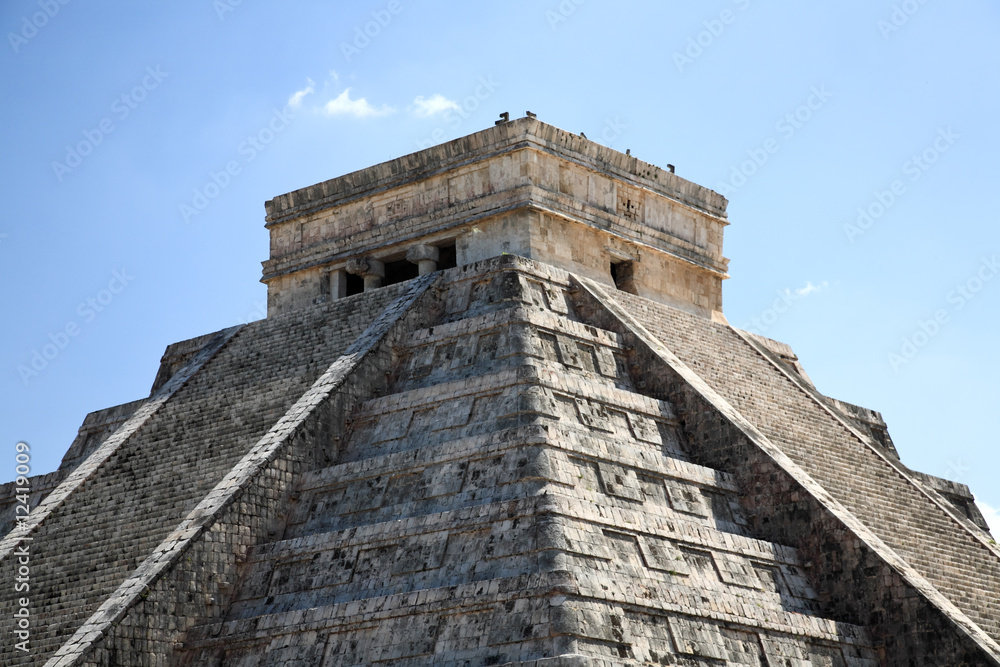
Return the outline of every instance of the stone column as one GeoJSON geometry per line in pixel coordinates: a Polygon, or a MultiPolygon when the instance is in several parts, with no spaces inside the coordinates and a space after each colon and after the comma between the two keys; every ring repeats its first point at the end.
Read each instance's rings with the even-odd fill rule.
{"type": "Polygon", "coordinates": [[[361,258],[353,258],[349,260],[346,267],[346,272],[363,277],[364,281],[364,291],[368,291],[372,289],[376,289],[382,286],[382,280],[385,276],[385,267],[383,262],[378,260],[363,257],[361,258]]]}
{"type": "Polygon", "coordinates": [[[325,294],[328,294],[330,299],[336,300],[346,297],[346,278],[347,272],[343,268],[324,271],[325,288],[325,294]]]}
{"type": "Polygon", "coordinates": [[[439,258],[439,248],[428,245],[415,245],[408,249],[406,255],[406,260],[412,263],[416,263],[418,266],[419,275],[424,275],[436,271],[439,258]]]}

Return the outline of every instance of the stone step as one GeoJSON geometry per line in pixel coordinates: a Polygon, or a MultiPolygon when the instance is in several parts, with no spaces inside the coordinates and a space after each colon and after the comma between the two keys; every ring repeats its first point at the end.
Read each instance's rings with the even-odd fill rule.
{"type": "MultiPolygon", "coordinates": [[[[38,620],[32,631],[32,653],[25,661],[42,665],[53,650],[70,636],[231,469],[247,451],[370,324],[372,313],[379,313],[406,285],[388,287],[384,292],[362,295],[293,317],[280,317],[249,323],[238,332],[62,503],[33,533],[32,552],[54,565],[32,570],[32,615],[38,620]]],[[[0,664],[22,664],[11,642],[0,648],[0,664]]],[[[0,604],[14,610],[15,593],[11,587],[0,604]]],[[[0,570],[6,578],[17,564],[7,559],[0,570]]]]}
{"type": "Polygon", "coordinates": [[[624,389],[633,389],[625,361],[623,348],[617,334],[584,325],[549,312],[517,306],[413,332],[402,345],[406,352],[399,371],[400,379],[396,391],[402,391],[451,381],[522,364],[525,357],[547,360],[568,372],[579,374],[593,382],[613,384],[624,389]]]}
{"type": "Polygon", "coordinates": [[[668,307],[616,292],[613,297],[635,313],[644,326],[736,409],[862,523],[899,554],[994,639],[1000,641],[1000,557],[930,499],[874,449],[866,445],[804,390],[771,364],[730,327],[712,323],[668,307]]]}
{"type": "Polygon", "coordinates": [[[576,319],[569,293],[568,273],[557,271],[548,271],[543,265],[535,264],[517,263],[486,275],[465,271],[462,267],[451,275],[444,298],[445,306],[442,324],[471,317],[475,317],[508,307],[519,305],[551,312],[571,320],[576,319]]]}
{"type": "Polygon", "coordinates": [[[290,537],[439,511],[513,493],[507,486],[531,480],[555,483],[567,488],[586,487],[602,492],[602,503],[647,501],[659,511],[678,512],[724,530],[738,531],[745,522],[735,497],[736,489],[728,476],[708,468],[661,454],[653,448],[624,442],[568,424],[522,426],[486,435],[457,440],[408,452],[398,452],[335,466],[308,474],[297,487],[295,505],[289,515],[285,535],[290,537]]]}
{"type": "Polygon", "coordinates": [[[640,600],[608,604],[606,600],[565,593],[563,574],[553,573],[494,580],[388,596],[211,624],[194,628],[187,635],[178,666],[208,664],[248,667],[294,664],[349,665],[386,663],[415,665],[440,664],[450,655],[479,659],[471,664],[492,664],[575,655],[606,659],[623,658],[656,664],[706,658],[737,665],[761,665],[764,654],[769,664],[806,664],[812,658],[823,664],[874,667],[877,663],[871,642],[863,628],[787,612],[777,612],[767,618],[745,619],[718,609],[697,613],[681,605],[640,600]]]}
{"type": "Polygon", "coordinates": [[[565,372],[560,365],[538,359],[527,359],[523,365],[479,376],[376,398],[360,405],[351,416],[351,430],[339,456],[339,462],[354,461],[396,451],[405,451],[528,423],[557,420],[578,423],[596,431],[616,434],[661,448],[676,456],[684,456],[675,413],[669,404],[607,384],[601,385],[565,372]]]}
{"type": "Polygon", "coordinates": [[[625,579],[660,578],[655,587],[682,590],[685,581],[697,582],[696,589],[682,591],[686,596],[711,590],[718,600],[733,586],[750,589],[754,596],[772,595],[769,605],[800,611],[816,612],[818,606],[793,549],[715,530],[691,516],[668,510],[654,515],[642,507],[609,507],[598,493],[533,482],[526,485],[510,485],[511,495],[426,515],[393,519],[334,532],[316,533],[284,540],[257,548],[244,567],[242,594],[230,613],[242,616],[271,612],[272,605],[313,605],[386,594],[390,588],[440,586],[539,567],[543,562],[514,558],[548,549],[591,560],[560,568],[581,572],[585,578],[596,572],[601,582],[622,580],[620,570],[605,578],[610,563],[620,561],[633,569],[625,579]]]}

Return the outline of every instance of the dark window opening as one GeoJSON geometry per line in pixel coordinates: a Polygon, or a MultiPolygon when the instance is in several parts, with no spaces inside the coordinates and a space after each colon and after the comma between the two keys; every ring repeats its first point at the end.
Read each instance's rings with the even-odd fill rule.
{"type": "Polygon", "coordinates": [[[346,277],[346,296],[351,296],[362,293],[364,290],[364,279],[360,276],[348,273],[345,273],[346,277]]]}
{"type": "Polygon", "coordinates": [[[439,251],[438,270],[443,270],[457,267],[457,258],[456,247],[453,242],[451,245],[439,247],[439,251]]]}
{"type": "Polygon", "coordinates": [[[611,276],[615,285],[619,290],[634,294],[637,294],[634,283],[634,263],[631,261],[620,261],[616,262],[611,262],[610,269],[611,276]]]}
{"type": "Polygon", "coordinates": [[[415,264],[404,259],[399,261],[385,262],[385,276],[382,282],[383,286],[391,285],[418,277],[418,266],[415,264]]]}

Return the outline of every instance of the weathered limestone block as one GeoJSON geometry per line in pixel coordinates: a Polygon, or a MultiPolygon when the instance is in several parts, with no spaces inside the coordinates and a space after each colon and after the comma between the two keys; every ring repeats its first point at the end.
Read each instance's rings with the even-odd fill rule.
{"type": "Polygon", "coordinates": [[[370,258],[362,257],[349,260],[346,267],[346,271],[351,274],[361,276],[364,280],[364,287],[366,291],[376,289],[382,286],[382,280],[385,276],[385,266],[383,262],[370,258]]]}
{"type": "Polygon", "coordinates": [[[417,245],[409,248],[406,253],[406,260],[412,263],[418,264],[419,274],[422,275],[436,271],[440,253],[438,247],[427,245],[417,245]]]}

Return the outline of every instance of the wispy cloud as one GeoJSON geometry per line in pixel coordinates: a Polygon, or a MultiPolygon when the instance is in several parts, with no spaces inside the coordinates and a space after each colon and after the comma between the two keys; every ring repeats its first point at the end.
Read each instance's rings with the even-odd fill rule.
{"type": "Polygon", "coordinates": [[[995,508],[981,501],[976,501],[976,503],[984,517],[992,532],[994,530],[1000,529],[1000,509],[995,508]]]}
{"type": "Polygon", "coordinates": [[[312,79],[307,79],[307,87],[294,93],[288,100],[288,106],[295,108],[299,107],[304,97],[315,92],[314,88],[315,84],[312,79]]]}
{"type": "Polygon", "coordinates": [[[451,110],[460,110],[458,103],[445,97],[440,94],[435,94],[428,98],[421,96],[417,96],[414,100],[413,104],[416,115],[422,117],[428,117],[451,110]]]}
{"type": "Polygon", "coordinates": [[[375,116],[383,116],[391,113],[395,110],[385,104],[381,107],[376,107],[370,104],[365,98],[350,99],[350,88],[347,88],[336,98],[327,103],[324,108],[327,114],[332,115],[351,115],[360,118],[375,116]]]}
{"type": "Polygon", "coordinates": [[[792,290],[786,288],[785,292],[790,296],[794,294],[796,297],[803,298],[809,296],[810,294],[817,293],[825,289],[829,286],[828,281],[825,280],[818,284],[814,284],[810,281],[803,287],[792,290]]]}

